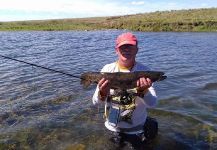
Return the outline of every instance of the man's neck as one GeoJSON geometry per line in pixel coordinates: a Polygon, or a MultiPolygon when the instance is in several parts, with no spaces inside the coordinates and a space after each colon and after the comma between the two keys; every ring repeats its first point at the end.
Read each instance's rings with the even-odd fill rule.
{"type": "Polygon", "coordinates": [[[134,66],[135,62],[135,60],[129,62],[129,61],[126,62],[118,60],[118,62],[117,62],[119,66],[119,68],[131,70],[134,66]]]}

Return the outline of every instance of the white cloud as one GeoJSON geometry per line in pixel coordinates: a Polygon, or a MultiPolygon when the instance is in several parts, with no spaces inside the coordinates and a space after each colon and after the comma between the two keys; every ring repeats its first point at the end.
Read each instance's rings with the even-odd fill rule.
{"type": "Polygon", "coordinates": [[[33,1],[29,0],[11,0],[3,1],[4,0],[0,1],[0,9],[2,10],[6,10],[23,11],[53,11],[58,9],[61,3],[57,1],[58,2],[53,2],[49,0],[44,1],[42,0],[33,1]]]}
{"type": "MultiPolygon", "coordinates": [[[[36,0],[33,1],[29,0],[11,0],[3,1],[5,0],[0,0],[0,10],[9,11],[18,11],[22,13],[27,13],[31,14],[42,13],[40,14],[47,13],[52,14],[57,16],[61,14],[65,14],[67,18],[68,16],[66,15],[70,15],[70,17],[79,17],[104,16],[108,16],[121,15],[137,13],[138,12],[136,8],[134,7],[129,7],[126,5],[120,5],[119,3],[115,2],[92,1],[84,0],[75,1],[73,0],[36,0]]],[[[3,16],[1,13],[0,16],[2,15],[3,16]]]]}
{"type": "Polygon", "coordinates": [[[207,7],[209,5],[206,3],[201,3],[202,8],[203,7],[207,7]]]}
{"type": "MultiPolygon", "coordinates": [[[[152,2],[145,0],[137,0],[139,1],[134,0],[128,3],[123,3],[123,1],[118,1],[112,0],[108,1],[104,0],[0,0],[0,21],[7,19],[18,18],[22,20],[29,19],[38,19],[61,18],[71,18],[86,17],[105,16],[109,16],[122,15],[140,13],[155,11],[159,11],[163,10],[197,8],[203,6],[211,6],[211,0],[207,0],[206,2],[201,3],[199,2],[195,3],[191,2],[187,2],[183,0],[185,2],[172,2],[164,1],[152,2]]],[[[212,3],[212,5],[216,6],[216,3],[212,3]]],[[[197,0],[200,1],[202,0],[197,0]]]]}
{"type": "Polygon", "coordinates": [[[130,3],[133,5],[144,5],[146,3],[143,1],[134,1],[130,3]]]}
{"type": "Polygon", "coordinates": [[[5,0],[0,0],[0,10],[10,11],[14,11],[35,12],[40,12],[61,13],[73,13],[80,14],[78,13],[89,15],[93,14],[94,15],[101,15],[106,14],[104,15],[113,14],[124,13],[131,9],[128,8],[124,6],[120,6],[115,3],[99,3],[92,1],[83,0],[77,1],[70,1],[64,0],[66,1],[58,0],[33,0],[35,1],[29,0],[11,0],[3,1],[5,0]]]}

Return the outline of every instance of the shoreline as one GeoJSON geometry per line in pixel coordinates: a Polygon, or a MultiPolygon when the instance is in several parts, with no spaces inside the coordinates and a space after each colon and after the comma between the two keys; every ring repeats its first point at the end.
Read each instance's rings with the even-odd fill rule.
{"type": "Polygon", "coordinates": [[[205,9],[198,9],[182,10],[160,11],[149,13],[138,14],[132,15],[119,16],[105,17],[79,18],[75,19],[63,19],[41,20],[24,21],[4,22],[0,22],[0,31],[67,31],[71,30],[76,31],[85,31],[104,30],[113,29],[122,30],[124,29],[132,31],[155,32],[217,32],[217,8],[207,8],[205,9]]]}

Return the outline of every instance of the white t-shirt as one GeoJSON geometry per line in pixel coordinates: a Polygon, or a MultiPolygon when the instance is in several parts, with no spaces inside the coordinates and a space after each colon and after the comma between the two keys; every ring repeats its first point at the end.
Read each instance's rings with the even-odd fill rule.
{"type": "MultiPolygon", "coordinates": [[[[135,103],[136,107],[132,115],[132,123],[129,123],[124,121],[120,121],[115,127],[110,125],[108,122],[108,120],[106,120],[105,125],[108,129],[112,131],[119,132],[121,128],[128,129],[133,128],[137,126],[142,125],[145,123],[147,117],[147,113],[146,108],[156,107],[157,99],[156,93],[153,86],[149,88],[148,91],[144,97],[144,98],[139,97],[137,96],[135,100],[135,103]]],[[[126,70],[121,70],[118,65],[117,62],[113,62],[115,63],[108,64],[103,67],[101,71],[102,72],[126,72],[145,71],[149,71],[150,69],[140,63],[136,62],[134,66],[131,70],[132,71],[126,70]]],[[[99,98],[99,90],[98,85],[92,99],[93,100],[93,104],[105,103],[107,102],[102,102],[99,98]]],[[[114,92],[113,91],[111,88],[110,93],[114,92]]],[[[142,131],[136,131],[137,133],[142,131]]]]}

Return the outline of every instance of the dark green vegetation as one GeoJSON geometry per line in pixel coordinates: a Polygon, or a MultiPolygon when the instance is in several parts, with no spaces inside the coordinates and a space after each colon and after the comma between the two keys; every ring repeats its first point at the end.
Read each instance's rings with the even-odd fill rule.
{"type": "Polygon", "coordinates": [[[91,30],[114,29],[126,29],[134,31],[217,31],[217,8],[210,8],[208,9],[199,9],[183,10],[161,11],[163,12],[157,11],[158,12],[140,14],[120,16],[108,17],[81,18],[79,19],[65,19],[37,21],[27,21],[5,22],[0,22],[0,30],[7,31],[7,30],[11,31],[16,30],[44,30],[48,31],[57,30],[91,30]]]}

